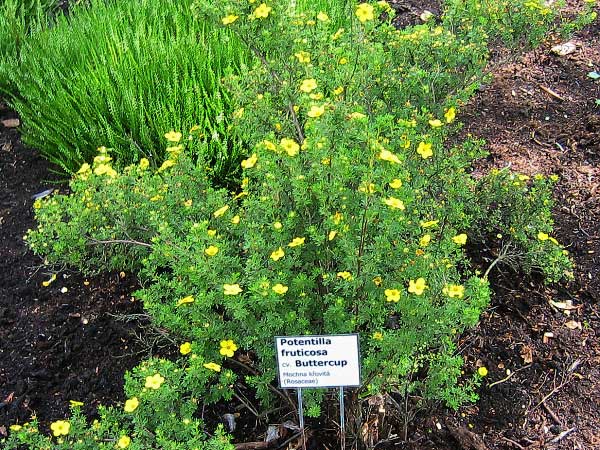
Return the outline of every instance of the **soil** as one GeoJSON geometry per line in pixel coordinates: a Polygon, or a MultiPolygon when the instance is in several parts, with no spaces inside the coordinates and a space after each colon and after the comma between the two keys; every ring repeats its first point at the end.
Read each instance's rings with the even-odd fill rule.
{"type": "MultiPolygon", "coordinates": [[[[557,174],[560,178],[555,190],[556,238],[568,248],[575,262],[575,282],[549,286],[502,268],[492,278],[495,295],[479,326],[460,340],[467,375],[483,365],[490,370],[479,391],[480,401],[453,412],[437,404],[417,411],[408,425],[406,442],[399,428],[390,429],[384,419],[377,430],[365,422],[363,434],[377,437],[378,448],[491,450],[510,449],[600,449],[600,258],[600,105],[600,82],[587,77],[590,71],[600,71],[600,26],[597,22],[574,36],[575,52],[563,57],[550,52],[555,40],[515,60],[500,54],[490,69],[493,78],[462,111],[459,118],[465,124],[463,131],[486,139],[490,155],[473,169],[476,176],[491,169],[509,166],[523,174],[557,174]],[[571,301],[573,309],[566,311],[556,306],[571,301]]],[[[43,425],[68,415],[69,400],[84,401],[84,411],[92,418],[99,403],[107,405],[123,402],[122,375],[155,349],[149,339],[141,340],[135,336],[147,336],[148,324],[143,320],[121,321],[117,315],[135,317],[144,311],[131,297],[137,283],[131,274],[108,274],[86,279],[79,274],[61,270],[56,281],[46,287],[41,284],[53,274],[28,249],[22,238],[28,228],[33,228],[32,195],[57,186],[47,164],[36,151],[22,146],[17,129],[0,127],[0,438],[11,423],[26,421],[35,413],[43,425]]],[[[241,417],[237,443],[256,439],[266,432],[266,426],[241,417]]],[[[336,433],[311,422],[319,437],[313,440],[314,448],[332,448],[336,433]]],[[[407,6],[406,23],[416,20],[421,9],[407,6]]],[[[5,106],[0,104],[0,120],[17,117],[5,106]]],[[[437,12],[434,1],[426,9],[437,12]]]]}

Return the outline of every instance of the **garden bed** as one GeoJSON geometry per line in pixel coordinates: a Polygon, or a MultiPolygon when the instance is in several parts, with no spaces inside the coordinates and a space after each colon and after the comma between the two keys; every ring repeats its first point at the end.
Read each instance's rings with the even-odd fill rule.
{"type": "MultiPolygon", "coordinates": [[[[496,295],[478,327],[460,340],[468,372],[482,365],[490,370],[479,391],[481,401],[452,412],[436,407],[418,412],[408,428],[408,444],[403,444],[401,429],[381,430],[377,440],[391,448],[440,449],[478,449],[545,448],[590,449],[600,446],[600,385],[600,340],[596,334],[600,328],[600,261],[600,177],[600,108],[594,101],[600,98],[600,85],[587,77],[587,73],[600,67],[600,27],[596,24],[575,35],[576,51],[568,56],[553,56],[550,43],[516,61],[502,61],[502,55],[492,64],[494,80],[481,90],[459,118],[465,123],[463,132],[486,138],[490,156],[475,168],[475,174],[508,165],[521,174],[556,174],[561,177],[556,189],[556,235],[575,259],[575,282],[550,287],[507,271],[492,277],[496,295]],[[549,302],[569,301],[574,306],[569,316],[549,302]]],[[[33,150],[22,147],[16,129],[0,127],[0,283],[0,437],[6,433],[8,426],[36,414],[46,430],[50,422],[67,416],[70,400],[84,402],[83,410],[93,418],[97,405],[124,402],[122,375],[156,347],[156,340],[147,338],[142,343],[135,335],[150,335],[144,318],[127,322],[114,317],[120,314],[135,317],[144,311],[130,296],[137,283],[129,273],[114,273],[87,279],[76,273],[62,272],[49,286],[42,286],[51,276],[21,239],[29,228],[34,228],[32,194],[59,186],[44,160],[33,150]]],[[[242,427],[235,442],[258,439],[267,427],[262,424],[251,432],[242,427]]],[[[336,440],[321,430],[322,442],[314,442],[320,449],[336,440]]],[[[0,106],[0,120],[16,117],[4,106],[0,106]]],[[[480,259],[489,256],[485,249],[481,249],[480,259]]],[[[177,351],[177,344],[161,351],[177,351]]],[[[239,421],[250,424],[251,416],[239,421]]]]}

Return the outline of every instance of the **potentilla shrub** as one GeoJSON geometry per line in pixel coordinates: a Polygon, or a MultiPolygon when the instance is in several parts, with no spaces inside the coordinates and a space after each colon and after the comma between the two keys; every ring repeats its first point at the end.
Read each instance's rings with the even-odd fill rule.
{"type": "MultiPolygon", "coordinates": [[[[286,2],[252,3],[228,0],[215,9],[203,3],[194,8],[200,20],[214,19],[246,43],[258,62],[227,82],[236,107],[232,114],[232,142],[245,142],[251,150],[241,163],[242,179],[233,192],[211,187],[205,161],[192,159],[189,148],[206,145],[205,137],[174,131],[164,134],[168,157],[158,169],[150,169],[146,159],[121,171],[112,166],[110,149],[101,149],[91,164],[82,166],[71,185],[72,194],[41,200],[36,207],[40,227],[27,235],[32,247],[52,262],[67,261],[86,270],[114,268],[130,263],[138,271],[143,288],[136,293],[155,322],[178,340],[182,357],[175,369],[171,362],[154,360],[142,364],[127,378],[127,395],[137,397],[147,376],[158,383],[156,411],[177,407],[160,394],[160,378],[176,380],[166,385],[185,398],[202,398],[207,403],[230,398],[238,381],[253,386],[264,409],[277,398],[290,399],[276,387],[274,335],[359,333],[363,382],[348,413],[360,416],[360,399],[377,394],[418,394],[422,399],[441,400],[454,407],[472,398],[477,376],[461,378],[462,357],[456,354],[456,336],[477,323],[491,296],[486,272],[474,269],[465,252],[465,245],[477,245],[492,232],[504,234],[522,254],[535,250],[534,264],[558,279],[570,265],[561,245],[551,237],[551,184],[543,179],[530,180],[510,174],[477,181],[467,173],[472,162],[483,154],[480,142],[470,141],[452,146],[445,141],[455,130],[460,104],[476,88],[487,54],[484,38],[466,38],[432,22],[398,31],[388,24],[394,13],[385,2],[357,4],[347,29],[339,28],[324,10],[298,13],[286,2]],[[490,216],[491,207],[501,205],[498,213],[490,216]]],[[[325,396],[323,391],[308,392],[308,413],[318,415],[325,396]]]]}

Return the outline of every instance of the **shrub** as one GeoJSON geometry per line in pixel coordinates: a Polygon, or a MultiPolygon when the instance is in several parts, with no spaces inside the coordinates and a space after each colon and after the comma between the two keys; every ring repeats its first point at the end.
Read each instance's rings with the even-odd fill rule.
{"type": "MultiPolygon", "coordinates": [[[[398,31],[377,17],[392,18],[393,12],[385,2],[355,6],[349,28],[343,31],[324,11],[296,11],[283,1],[264,4],[228,0],[215,7],[203,2],[194,8],[201,21],[210,18],[237,33],[258,61],[227,81],[236,108],[232,114],[231,136],[252,148],[241,164],[244,176],[235,192],[211,186],[205,160],[191,158],[189,149],[208,146],[206,138],[167,133],[169,158],[155,171],[143,160],[120,171],[111,167],[110,150],[102,149],[91,165],[84,165],[71,183],[72,194],[54,196],[36,204],[39,229],[27,235],[32,248],[54,262],[67,262],[88,271],[121,268],[125,263],[138,270],[143,287],[137,294],[158,325],[171,331],[181,344],[177,383],[156,404],[175,407],[169,396],[204,397],[207,403],[229,398],[237,378],[254,387],[264,409],[277,398],[290,399],[275,388],[274,335],[360,333],[363,383],[348,413],[359,416],[361,399],[379,393],[419,393],[424,399],[441,400],[453,407],[473,398],[477,376],[461,379],[462,358],[455,351],[455,336],[476,323],[490,296],[488,281],[468,260],[464,246],[497,231],[511,236],[524,255],[521,262],[542,267],[555,280],[570,265],[559,244],[550,239],[551,183],[539,177],[532,181],[502,172],[478,181],[467,173],[473,160],[483,155],[481,144],[472,140],[452,147],[446,140],[457,128],[455,118],[460,105],[477,88],[487,56],[485,36],[464,35],[432,22],[398,31]],[[498,214],[488,216],[492,206],[498,207],[498,214]]],[[[309,391],[308,410],[316,416],[325,397],[324,391],[309,391]]],[[[151,360],[133,373],[164,373],[153,368],[170,362],[151,360]]],[[[140,392],[134,380],[128,393],[140,392]]]]}
{"type": "Polygon", "coordinates": [[[113,156],[122,167],[145,156],[153,164],[164,157],[160,140],[166,129],[196,129],[211,139],[209,149],[213,169],[219,174],[219,179],[226,178],[233,165],[239,165],[239,156],[230,142],[226,152],[215,152],[227,138],[227,125],[230,114],[228,95],[221,87],[220,78],[230,71],[235,71],[247,58],[239,43],[226,31],[192,19],[190,8],[191,0],[173,2],[164,0],[114,1],[95,0],[84,6],[74,6],[69,18],[60,16],[53,27],[35,33],[23,43],[19,59],[4,69],[3,76],[9,80],[10,87],[5,91],[12,105],[21,115],[23,140],[65,171],[74,172],[85,161],[90,162],[98,145],[113,147],[113,156]]]}

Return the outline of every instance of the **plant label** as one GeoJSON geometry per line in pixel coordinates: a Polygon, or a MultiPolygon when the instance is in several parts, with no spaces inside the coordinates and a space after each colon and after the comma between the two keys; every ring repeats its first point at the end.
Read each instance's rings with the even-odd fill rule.
{"type": "Polygon", "coordinates": [[[278,365],[279,387],[295,389],[353,386],[360,386],[360,371],[358,334],[342,335],[287,336],[275,338],[278,365]]]}

